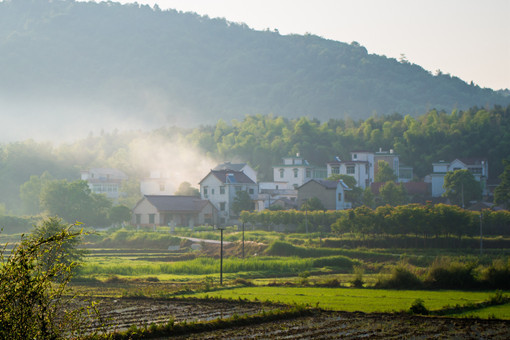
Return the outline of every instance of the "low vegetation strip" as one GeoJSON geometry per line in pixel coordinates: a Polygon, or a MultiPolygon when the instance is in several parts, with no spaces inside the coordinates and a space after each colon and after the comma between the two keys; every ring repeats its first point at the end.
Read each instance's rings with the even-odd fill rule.
{"type": "MultiPolygon", "coordinates": [[[[80,267],[78,275],[84,276],[94,274],[121,275],[132,276],[141,275],[174,274],[199,275],[219,273],[220,269],[220,259],[202,257],[191,260],[182,262],[160,263],[135,263],[129,262],[114,264],[99,263],[90,261],[80,267]]],[[[285,274],[286,273],[296,273],[326,266],[333,267],[339,270],[350,271],[356,262],[342,256],[331,256],[327,257],[313,258],[281,257],[254,257],[245,259],[231,258],[224,259],[223,264],[223,273],[256,272],[285,274]]]]}
{"type": "MultiPolygon", "coordinates": [[[[326,288],[308,287],[304,288],[292,287],[244,287],[192,295],[201,298],[208,296],[229,299],[247,299],[253,301],[270,301],[289,304],[303,304],[323,308],[328,310],[353,312],[357,311],[369,313],[374,312],[384,312],[407,311],[416,299],[421,299],[430,311],[440,310],[451,306],[482,303],[490,299],[492,292],[471,292],[450,290],[440,291],[398,290],[370,289],[340,288],[326,288]]],[[[506,304],[502,312],[507,309],[510,311],[510,304],[506,304]]]]}

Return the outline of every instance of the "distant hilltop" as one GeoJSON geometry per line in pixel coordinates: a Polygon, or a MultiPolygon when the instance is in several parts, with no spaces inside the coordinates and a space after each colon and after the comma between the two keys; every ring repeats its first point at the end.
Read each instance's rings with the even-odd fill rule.
{"type": "Polygon", "coordinates": [[[45,124],[61,124],[78,117],[89,123],[96,121],[102,126],[108,123],[104,119],[141,122],[154,126],[165,124],[192,125],[213,123],[220,117],[228,121],[241,118],[248,114],[272,114],[291,118],[305,116],[326,120],[330,118],[347,118],[362,119],[377,114],[401,113],[416,116],[434,108],[440,110],[465,109],[475,106],[509,105],[509,91],[496,91],[465,82],[451,74],[432,74],[415,64],[369,53],[357,42],[346,43],[329,40],[313,35],[281,35],[276,31],[256,31],[245,25],[172,10],[163,11],[146,5],[132,4],[37,0],[13,0],[0,2],[0,106],[2,114],[10,113],[18,119],[15,124],[23,124],[22,119],[45,119],[45,124]]]}

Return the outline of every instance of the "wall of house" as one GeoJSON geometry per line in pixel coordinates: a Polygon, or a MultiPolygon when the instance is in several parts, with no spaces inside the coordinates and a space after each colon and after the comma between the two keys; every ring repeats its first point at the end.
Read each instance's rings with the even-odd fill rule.
{"type": "Polygon", "coordinates": [[[158,211],[148,200],[144,198],[141,202],[139,202],[133,210],[132,215],[132,224],[140,226],[151,226],[160,224],[160,216],[158,211]],[[152,214],[153,218],[150,218],[152,214]],[[137,217],[138,214],[138,219],[137,217]]]}
{"type": "Polygon", "coordinates": [[[321,201],[323,205],[326,210],[336,210],[336,189],[326,189],[325,187],[314,181],[310,181],[305,184],[298,189],[298,206],[300,207],[307,200],[313,197],[317,197],[321,201]]]}

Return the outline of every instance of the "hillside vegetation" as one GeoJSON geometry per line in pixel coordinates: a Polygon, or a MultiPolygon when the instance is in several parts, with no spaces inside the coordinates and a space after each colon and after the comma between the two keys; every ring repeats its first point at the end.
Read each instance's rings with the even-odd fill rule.
{"type": "Polygon", "coordinates": [[[229,121],[247,114],[272,114],[290,118],[309,116],[324,120],[331,118],[368,118],[375,112],[379,114],[407,113],[413,116],[434,108],[439,110],[466,109],[475,105],[507,105],[510,101],[509,96],[465,82],[457,77],[439,72],[433,75],[418,65],[368,53],[358,42],[346,43],[328,40],[314,35],[281,35],[276,31],[256,31],[245,25],[172,10],[163,11],[145,5],[131,4],[38,0],[11,0],[0,2],[0,98],[4,103],[4,112],[15,112],[26,120],[44,117],[46,123],[68,121],[78,117],[97,124],[105,124],[104,111],[111,118],[127,121],[131,119],[154,125],[170,123],[181,124],[214,123],[219,116],[229,121]]]}

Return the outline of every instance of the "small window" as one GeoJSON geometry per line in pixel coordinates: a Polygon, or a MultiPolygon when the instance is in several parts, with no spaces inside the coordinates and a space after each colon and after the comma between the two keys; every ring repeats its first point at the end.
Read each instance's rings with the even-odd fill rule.
{"type": "Polygon", "coordinates": [[[203,191],[204,195],[207,195],[208,193],[208,187],[203,187],[203,191]]]}
{"type": "Polygon", "coordinates": [[[284,178],[284,169],[280,169],[279,171],[280,175],[280,178],[284,178]]]}
{"type": "Polygon", "coordinates": [[[254,193],[254,189],[252,188],[250,188],[248,192],[249,192],[250,195],[253,195],[254,193]]]}
{"type": "Polygon", "coordinates": [[[214,195],[215,191],[214,189],[215,188],[211,189],[211,194],[214,195]]]}
{"type": "Polygon", "coordinates": [[[155,214],[149,214],[149,224],[154,224],[155,222],[155,214]]]}
{"type": "Polygon", "coordinates": [[[338,201],[342,201],[342,193],[338,193],[338,201]]]}
{"type": "Polygon", "coordinates": [[[293,169],[294,177],[295,178],[299,177],[298,176],[298,169],[296,168],[293,169]]]}
{"type": "Polygon", "coordinates": [[[225,194],[225,187],[224,186],[220,186],[220,193],[221,195],[225,194]]]}
{"type": "Polygon", "coordinates": [[[353,166],[347,166],[346,171],[347,174],[355,174],[355,167],[353,166]]]}
{"type": "Polygon", "coordinates": [[[332,167],[332,174],[338,174],[340,173],[339,168],[340,167],[334,166],[336,167],[332,167]]]}
{"type": "Polygon", "coordinates": [[[141,214],[136,214],[136,224],[141,224],[141,214]]]}
{"type": "Polygon", "coordinates": [[[224,202],[220,202],[220,211],[225,211],[225,209],[226,203],[224,202]]]}
{"type": "Polygon", "coordinates": [[[353,160],[356,160],[358,158],[357,155],[358,154],[353,154],[353,160]]]}
{"type": "Polygon", "coordinates": [[[312,170],[308,169],[306,171],[306,177],[309,178],[311,177],[311,171],[312,170]]]}

